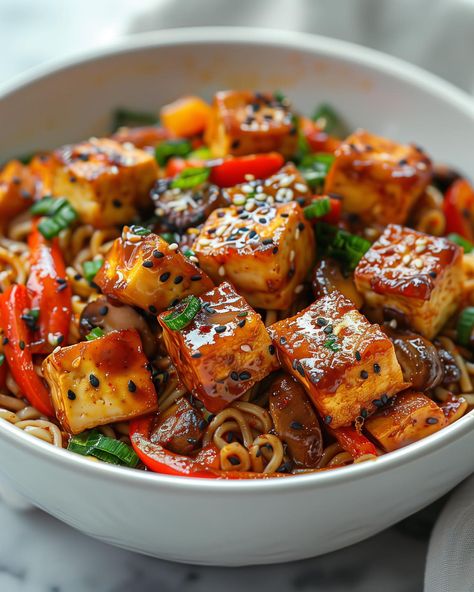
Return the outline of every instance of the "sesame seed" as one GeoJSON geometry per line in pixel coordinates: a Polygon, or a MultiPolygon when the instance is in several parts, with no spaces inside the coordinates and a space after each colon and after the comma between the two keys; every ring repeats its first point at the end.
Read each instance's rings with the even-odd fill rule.
{"type": "Polygon", "coordinates": [[[150,305],[148,308],[149,312],[153,314],[156,314],[157,313],[157,309],[154,305],[150,305]]]}
{"type": "Polygon", "coordinates": [[[244,179],[247,181],[253,181],[255,180],[255,176],[252,174],[249,173],[244,175],[244,179]]]}
{"type": "Polygon", "coordinates": [[[368,416],[368,412],[366,408],[361,408],[360,413],[361,417],[364,419],[366,419],[368,416]]]}
{"type": "Polygon", "coordinates": [[[420,254],[424,252],[425,250],[425,245],[417,245],[415,248],[415,252],[418,254],[420,254]]]}
{"type": "Polygon", "coordinates": [[[373,401],[372,399],[372,404],[376,407],[378,408],[383,407],[383,402],[379,399],[374,399],[373,401]]]}
{"type": "Polygon", "coordinates": [[[66,279],[62,278],[56,278],[56,282],[61,285],[66,283],[67,281],[66,279]]]}
{"type": "Polygon", "coordinates": [[[116,199],[115,198],[112,202],[113,206],[118,209],[122,207],[122,202],[120,200],[116,199]]]}
{"type": "Polygon", "coordinates": [[[187,437],[187,441],[190,445],[194,445],[197,444],[198,440],[194,438],[190,437],[188,439],[187,437]]]}
{"type": "Polygon", "coordinates": [[[302,284],[300,284],[295,288],[294,293],[297,294],[298,294],[302,292],[304,288],[304,285],[302,284]]]}
{"type": "Polygon", "coordinates": [[[276,245],[272,250],[273,255],[274,254],[277,254],[279,249],[276,245]]]}
{"type": "Polygon", "coordinates": [[[208,421],[207,423],[206,419],[201,419],[198,424],[198,427],[201,431],[206,429],[208,425],[208,421]]]}
{"type": "Polygon", "coordinates": [[[9,339],[7,337],[3,337],[2,342],[2,343],[4,346],[8,344],[9,343],[9,339]]]}
{"type": "Polygon", "coordinates": [[[263,245],[268,245],[273,244],[273,239],[271,238],[266,238],[268,239],[264,239],[262,242],[263,245]]]}
{"type": "Polygon", "coordinates": [[[272,343],[270,346],[269,344],[269,351],[270,355],[274,355],[275,353],[275,347],[272,343]]]}
{"type": "Polygon", "coordinates": [[[179,275],[175,277],[173,282],[175,282],[173,283],[177,285],[180,284],[183,280],[183,276],[179,275]]]}
{"type": "Polygon", "coordinates": [[[76,398],[76,394],[70,388],[67,393],[67,396],[69,400],[75,400],[76,398]]]}
{"type": "Polygon", "coordinates": [[[162,274],[161,274],[159,279],[160,279],[161,282],[166,282],[169,278],[171,274],[169,273],[171,272],[166,272],[162,274]]]}
{"type": "Polygon", "coordinates": [[[355,353],[355,357],[357,361],[361,361],[361,355],[359,351],[356,351],[355,353]]]}
{"type": "Polygon", "coordinates": [[[366,379],[367,379],[369,375],[367,371],[366,370],[362,370],[360,373],[360,377],[365,380],[366,379]]]}
{"type": "Polygon", "coordinates": [[[241,381],[245,381],[250,379],[251,378],[251,374],[248,371],[244,371],[239,374],[239,378],[241,381]]]}
{"type": "Polygon", "coordinates": [[[407,254],[405,255],[404,255],[402,259],[402,263],[405,265],[407,265],[409,264],[411,260],[411,256],[407,254]]]}
{"type": "Polygon", "coordinates": [[[316,323],[320,326],[323,327],[327,325],[328,323],[329,322],[325,319],[321,317],[320,317],[316,319],[316,323]]]}
{"type": "Polygon", "coordinates": [[[302,376],[304,377],[305,375],[305,371],[300,361],[296,361],[295,365],[294,366],[295,370],[302,376]]]}
{"type": "Polygon", "coordinates": [[[233,371],[234,372],[231,372],[230,376],[232,380],[237,381],[239,378],[239,376],[237,372],[233,371]]]}
{"type": "Polygon", "coordinates": [[[303,426],[300,422],[296,421],[292,421],[290,424],[290,427],[295,430],[300,430],[304,427],[303,426]]]}
{"type": "Polygon", "coordinates": [[[330,335],[333,331],[333,326],[331,325],[327,325],[323,330],[324,333],[328,335],[330,335]]]}
{"type": "Polygon", "coordinates": [[[24,350],[26,345],[24,341],[22,340],[19,341],[19,346],[21,350],[24,350]]]}
{"type": "Polygon", "coordinates": [[[89,377],[90,384],[95,388],[98,388],[100,384],[100,382],[98,378],[93,374],[90,374],[89,377]]]}
{"type": "Polygon", "coordinates": [[[302,193],[306,193],[308,191],[308,187],[301,183],[296,183],[294,187],[295,187],[296,190],[302,193]]]}
{"type": "Polygon", "coordinates": [[[233,202],[234,205],[241,205],[245,204],[246,200],[246,197],[242,194],[236,194],[233,198],[232,202],[233,202]]]}
{"type": "Polygon", "coordinates": [[[65,290],[68,286],[67,282],[61,284],[57,287],[56,291],[59,293],[65,290]]]}
{"type": "Polygon", "coordinates": [[[202,276],[199,274],[197,274],[190,277],[191,281],[198,281],[202,279],[202,276]]]}
{"type": "Polygon", "coordinates": [[[202,356],[201,352],[196,352],[191,355],[192,358],[196,358],[196,359],[201,357],[202,356]]]}
{"type": "Polygon", "coordinates": [[[284,345],[285,344],[287,343],[287,339],[283,336],[281,337],[280,338],[280,344],[284,345]]]}
{"type": "Polygon", "coordinates": [[[327,426],[328,425],[332,422],[332,416],[328,415],[326,417],[325,415],[324,422],[327,426]]]}
{"type": "Polygon", "coordinates": [[[223,265],[219,267],[218,272],[219,276],[223,277],[224,275],[225,277],[225,268],[223,265]]]}
{"type": "Polygon", "coordinates": [[[381,400],[384,405],[387,404],[388,400],[389,400],[387,394],[383,394],[381,398],[381,400]]]}
{"type": "Polygon", "coordinates": [[[375,373],[378,374],[380,373],[381,369],[380,365],[376,363],[374,363],[373,368],[375,373]]]}
{"type": "Polygon", "coordinates": [[[255,237],[256,235],[257,237],[257,232],[255,230],[251,230],[249,233],[248,238],[250,238],[250,239],[255,237]]]}
{"type": "Polygon", "coordinates": [[[214,329],[216,333],[220,334],[226,331],[226,326],[222,325],[217,325],[219,326],[214,327],[214,329]]]}
{"type": "Polygon", "coordinates": [[[103,306],[99,309],[99,314],[102,316],[106,316],[108,312],[109,309],[107,305],[103,306]]]}
{"type": "Polygon", "coordinates": [[[437,424],[439,420],[437,418],[433,417],[429,417],[426,419],[426,423],[430,425],[432,425],[437,424]]]}
{"type": "Polygon", "coordinates": [[[436,272],[432,272],[434,271],[430,272],[429,271],[429,276],[434,279],[437,277],[437,276],[436,272]]]}
{"type": "Polygon", "coordinates": [[[242,344],[240,348],[241,348],[241,350],[248,353],[249,351],[250,353],[252,349],[250,345],[246,344],[242,344]]]}
{"type": "Polygon", "coordinates": [[[153,254],[153,257],[159,259],[164,257],[164,253],[158,250],[154,250],[152,254],[153,254]]]}
{"type": "Polygon", "coordinates": [[[246,319],[245,318],[243,319],[237,323],[238,327],[242,328],[244,327],[246,323],[246,319]]]}
{"type": "Polygon", "coordinates": [[[129,380],[128,383],[128,388],[129,392],[136,392],[137,388],[137,387],[133,380],[129,380]]]}
{"type": "Polygon", "coordinates": [[[420,259],[418,258],[413,261],[414,266],[418,269],[422,269],[423,265],[423,261],[420,259]]]}
{"type": "Polygon", "coordinates": [[[176,243],[171,243],[168,247],[168,248],[170,251],[174,251],[178,249],[178,244],[176,243]]]}
{"type": "Polygon", "coordinates": [[[149,260],[142,262],[142,266],[146,268],[152,268],[153,266],[153,262],[149,260]]]}

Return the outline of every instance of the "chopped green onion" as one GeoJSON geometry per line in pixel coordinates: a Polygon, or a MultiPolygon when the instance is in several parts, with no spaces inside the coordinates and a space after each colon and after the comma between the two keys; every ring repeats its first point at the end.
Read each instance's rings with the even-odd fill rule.
{"type": "Polygon", "coordinates": [[[201,146],[203,147],[197,148],[198,149],[192,151],[188,156],[189,159],[192,159],[209,160],[213,158],[213,155],[210,149],[206,146],[201,146]]]}
{"type": "Polygon", "coordinates": [[[322,189],[327,175],[335,159],[334,155],[327,153],[318,153],[314,154],[307,154],[301,161],[299,167],[298,167],[311,189],[318,190],[322,189]]]}
{"type": "Polygon", "coordinates": [[[347,125],[336,111],[328,104],[320,104],[317,108],[313,115],[312,119],[328,134],[341,138],[347,136],[349,132],[347,125]]]}
{"type": "Polygon", "coordinates": [[[360,260],[372,244],[364,238],[352,234],[346,231],[319,221],[316,225],[316,232],[317,244],[323,254],[336,259],[340,261],[346,269],[351,271],[355,269],[360,260]]]}
{"type": "Polygon", "coordinates": [[[60,201],[50,196],[46,196],[41,199],[35,203],[33,205],[30,209],[30,213],[37,215],[50,215],[49,213],[55,202],[60,201]]]}
{"type": "Polygon", "coordinates": [[[280,90],[276,90],[275,92],[274,90],[273,96],[276,101],[280,103],[282,103],[285,101],[287,101],[287,98],[285,94],[280,90]]]}
{"type": "Polygon", "coordinates": [[[187,157],[192,151],[192,145],[188,140],[182,139],[178,139],[174,140],[169,140],[162,142],[155,147],[155,158],[160,166],[164,166],[171,157],[187,157]]]}
{"type": "Polygon", "coordinates": [[[331,204],[330,199],[327,195],[321,198],[314,201],[309,205],[304,208],[304,214],[306,219],[310,219],[323,217],[330,212],[331,208],[331,204]]]}
{"type": "Polygon", "coordinates": [[[41,215],[46,216],[41,219],[38,225],[38,229],[45,238],[50,239],[55,237],[63,230],[70,226],[77,218],[77,212],[65,198],[54,198],[49,196],[43,198],[34,204],[30,209],[31,213],[35,215],[41,215]]]}
{"type": "Polygon", "coordinates": [[[140,236],[147,236],[151,234],[151,230],[145,227],[137,225],[133,225],[130,227],[130,231],[134,234],[140,236]]]}
{"type": "Polygon", "coordinates": [[[184,251],[183,250],[183,255],[188,258],[192,256],[195,256],[195,252],[192,249],[188,248],[184,251]]]}
{"type": "Polygon", "coordinates": [[[158,118],[155,114],[149,112],[135,111],[123,108],[117,108],[113,115],[112,132],[122,127],[133,127],[149,125],[154,125],[160,122],[158,118]]]}
{"type": "Polygon", "coordinates": [[[96,327],[90,331],[86,336],[86,341],[91,341],[104,336],[104,332],[100,327],[96,327]]]}
{"type": "Polygon", "coordinates": [[[178,174],[173,180],[171,184],[171,189],[179,189],[186,190],[191,189],[205,182],[208,178],[210,173],[210,169],[206,167],[197,167],[195,168],[189,168],[185,169],[178,174]]]}
{"type": "Polygon", "coordinates": [[[4,364],[5,360],[5,355],[2,353],[0,353],[0,367],[4,364]]]}
{"type": "Polygon", "coordinates": [[[72,437],[68,445],[68,450],[84,456],[93,456],[98,459],[109,463],[134,468],[139,463],[139,459],[132,447],[123,442],[105,436],[96,430],[92,430],[72,437]]]}
{"type": "Polygon", "coordinates": [[[200,299],[193,295],[191,295],[182,301],[186,303],[183,310],[174,312],[163,318],[163,320],[168,327],[173,330],[180,330],[187,326],[201,309],[201,303],[200,299]]]}
{"type": "Polygon", "coordinates": [[[459,316],[457,324],[457,339],[458,343],[464,346],[469,346],[471,337],[472,331],[474,327],[474,307],[468,307],[463,310],[459,316]]]}
{"type": "Polygon", "coordinates": [[[340,348],[339,344],[336,342],[336,338],[334,337],[327,339],[324,344],[324,347],[331,350],[335,352],[339,350],[340,348]]]}
{"type": "Polygon", "coordinates": [[[447,238],[450,240],[463,248],[465,253],[469,253],[473,251],[474,249],[474,244],[460,235],[455,233],[447,234],[447,238]]]}
{"type": "Polygon", "coordinates": [[[160,237],[168,243],[170,244],[176,242],[177,242],[177,235],[173,233],[169,232],[165,233],[160,234],[160,237]]]}
{"type": "Polygon", "coordinates": [[[85,261],[83,264],[83,274],[87,281],[92,282],[94,278],[97,274],[103,264],[103,259],[95,260],[85,261]]]}

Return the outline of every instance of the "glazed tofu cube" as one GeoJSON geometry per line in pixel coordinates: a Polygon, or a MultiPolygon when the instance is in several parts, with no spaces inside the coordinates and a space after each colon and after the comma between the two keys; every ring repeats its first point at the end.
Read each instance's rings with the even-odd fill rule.
{"type": "Polygon", "coordinates": [[[32,205],[36,189],[36,185],[35,180],[28,166],[23,165],[20,161],[14,160],[8,162],[0,172],[0,227],[4,227],[7,224],[15,217],[27,209],[32,205]]]}
{"type": "Polygon", "coordinates": [[[360,261],[355,271],[355,280],[357,288],[364,296],[366,303],[373,308],[383,309],[386,317],[403,318],[404,322],[417,332],[430,339],[435,336],[457,308],[463,284],[462,249],[448,239],[430,236],[399,225],[389,225],[360,261]]]}
{"type": "Polygon", "coordinates": [[[236,206],[215,210],[205,223],[193,246],[201,266],[216,283],[225,279],[229,280],[249,303],[254,307],[266,309],[285,309],[289,307],[311,267],[315,258],[315,243],[312,228],[305,218],[302,210],[296,202],[290,202],[286,204],[259,207],[250,212],[236,206]]]}
{"type": "Polygon", "coordinates": [[[448,422],[441,408],[423,393],[410,390],[402,393],[393,398],[385,408],[380,410],[365,422],[364,427],[370,436],[375,439],[384,450],[388,452],[401,448],[426,437],[444,427],[448,422]]]}
{"type": "Polygon", "coordinates": [[[82,221],[97,227],[112,226],[125,223],[134,218],[139,210],[150,206],[149,193],[158,175],[158,167],[152,154],[136,148],[130,144],[123,145],[111,139],[99,139],[93,138],[88,141],[71,146],[66,146],[56,151],[49,162],[51,181],[53,195],[66,197],[77,211],[82,221]]]}
{"type": "Polygon", "coordinates": [[[77,434],[87,429],[117,421],[124,421],[157,409],[157,397],[150,373],[147,369],[148,361],[143,352],[140,336],[136,330],[123,330],[113,332],[95,340],[82,342],[56,350],[43,361],[43,374],[51,389],[52,400],[58,419],[65,430],[72,434],[77,434]]]}
{"type": "MultiPolygon", "coordinates": [[[[209,411],[216,413],[240,397],[255,384],[279,366],[271,340],[260,317],[234,289],[229,283],[225,282],[200,297],[201,309],[190,323],[181,330],[171,330],[165,322],[170,311],[162,312],[158,318],[163,330],[163,336],[168,352],[181,380],[189,391],[204,404],[209,411]]],[[[181,311],[185,303],[180,303],[175,310],[181,311]]]]}
{"type": "Polygon", "coordinates": [[[429,184],[432,174],[431,162],[420,148],[410,145],[403,145],[370,133],[364,130],[358,130],[347,138],[335,152],[335,160],[326,179],[325,192],[334,192],[343,196],[343,208],[349,213],[358,215],[361,221],[368,223],[377,223],[384,225],[391,223],[404,224],[414,204],[429,184]]]}
{"type": "Polygon", "coordinates": [[[298,141],[294,115],[291,110],[287,99],[280,99],[269,93],[258,93],[247,91],[223,91],[217,93],[214,98],[210,119],[206,132],[206,142],[215,156],[238,155],[276,151],[287,157],[294,155],[297,150],[298,141]]]}
{"type": "Polygon", "coordinates": [[[122,236],[115,241],[94,281],[101,289],[103,293],[129,305],[137,306],[154,314],[166,308],[176,301],[190,294],[198,295],[212,288],[213,284],[207,275],[177,249],[159,236],[143,229],[132,226],[123,228],[122,236]]]}
{"type": "Polygon", "coordinates": [[[312,193],[302,175],[293,163],[287,163],[275,174],[264,180],[257,180],[251,181],[223,190],[224,195],[227,197],[228,202],[238,206],[253,204],[256,206],[286,203],[293,200],[298,202],[302,206],[311,201],[312,193]]]}
{"type": "Polygon", "coordinates": [[[375,402],[383,396],[384,400],[404,388],[402,373],[391,341],[381,330],[379,326],[370,324],[363,315],[359,313],[351,301],[338,292],[333,292],[318,300],[295,316],[275,323],[268,330],[278,351],[280,362],[294,377],[302,383],[325,422],[335,428],[349,425],[358,417],[364,418],[377,409],[375,402]]]}

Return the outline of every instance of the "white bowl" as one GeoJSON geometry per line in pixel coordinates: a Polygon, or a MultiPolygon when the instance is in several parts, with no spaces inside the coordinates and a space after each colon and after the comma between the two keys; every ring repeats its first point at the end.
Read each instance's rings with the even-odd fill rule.
{"type": "MultiPolygon", "coordinates": [[[[215,565],[236,565],[280,562],[315,556],[356,542],[391,525],[441,496],[474,470],[474,416],[472,412],[454,424],[420,442],[370,462],[326,472],[285,479],[258,481],[218,481],[164,476],[96,463],[46,444],[3,422],[0,426],[0,468],[11,484],[35,505],[85,533],[118,546],[170,560],[215,565]]],[[[435,159],[451,163],[468,174],[473,174],[472,141],[474,134],[474,106],[472,100],[448,84],[420,70],[389,57],[356,46],[332,40],[286,32],[223,28],[176,30],[141,36],[77,60],[22,77],[0,95],[0,118],[3,126],[0,159],[35,148],[51,147],[104,132],[112,110],[118,106],[155,110],[164,102],[186,93],[209,95],[217,89],[241,87],[284,90],[302,111],[309,113],[320,100],[331,102],[356,126],[423,145],[435,159]]]]}

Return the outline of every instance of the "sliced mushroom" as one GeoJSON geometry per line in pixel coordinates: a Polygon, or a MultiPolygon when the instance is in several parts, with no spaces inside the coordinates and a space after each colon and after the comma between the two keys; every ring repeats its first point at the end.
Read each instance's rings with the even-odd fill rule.
{"type": "Polygon", "coordinates": [[[302,386],[290,376],[285,374],[279,374],[269,387],[269,409],[275,428],[276,433],[287,446],[288,452],[297,467],[302,468],[315,468],[321,457],[323,448],[323,440],[318,418],[302,386]]]}
{"type": "Polygon", "coordinates": [[[228,200],[220,189],[216,186],[208,183],[204,183],[194,188],[185,190],[177,188],[172,188],[172,179],[159,179],[150,193],[155,206],[155,212],[160,221],[160,225],[165,230],[182,233],[188,228],[197,226],[203,223],[215,208],[228,206],[228,200]]]}
{"type": "Polygon", "coordinates": [[[104,297],[101,297],[88,303],[82,312],[80,319],[80,333],[83,338],[95,327],[99,327],[106,333],[116,330],[127,329],[136,329],[140,335],[145,353],[149,358],[153,358],[157,352],[158,347],[158,343],[146,321],[135,309],[127,305],[113,303],[104,297]]]}
{"type": "Polygon", "coordinates": [[[205,431],[208,425],[201,412],[192,405],[185,397],[181,397],[168,409],[163,413],[158,415],[157,421],[150,435],[150,440],[177,454],[190,455],[199,448],[205,431]]]}
{"type": "Polygon", "coordinates": [[[346,277],[342,272],[337,262],[331,259],[322,259],[317,265],[313,272],[312,284],[315,297],[318,298],[329,294],[337,290],[351,300],[359,310],[362,306],[364,301],[362,296],[356,289],[352,274],[346,277]]]}

